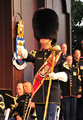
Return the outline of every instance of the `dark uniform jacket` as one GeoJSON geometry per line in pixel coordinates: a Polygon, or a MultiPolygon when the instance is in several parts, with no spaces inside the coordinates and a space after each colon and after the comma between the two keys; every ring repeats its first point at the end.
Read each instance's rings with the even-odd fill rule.
{"type": "MultiPolygon", "coordinates": [[[[15,104],[17,105],[13,104],[11,107],[10,114],[9,113],[9,118],[11,118],[15,117],[15,108],[17,107],[18,103],[15,104]]],[[[16,99],[16,100],[21,96],[17,95],[13,97],[17,98],[16,99]]]]}
{"type": "Polygon", "coordinates": [[[5,106],[4,100],[2,95],[0,93],[0,120],[4,120],[4,118],[5,106]]]}
{"type": "MultiPolygon", "coordinates": [[[[30,99],[31,98],[31,94],[25,94],[21,96],[17,99],[17,101],[18,105],[15,110],[15,115],[18,115],[23,118],[23,117],[26,112],[27,107],[30,99]]],[[[32,115],[34,111],[34,109],[32,107],[31,110],[30,115],[32,115]]],[[[30,107],[28,110],[29,112],[30,107]]]]}
{"type": "Polygon", "coordinates": [[[77,61],[73,60],[73,65],[75,65],[78,69],[78,76],[79,74],[81,79],[82,79],[81,83],[82,91],[82,97],[78,99],[78,102],[81,102],[79,103],[83,102],[83,62],[81,60],[77,61]]]}
{"type": "MultiPolygon", "coordinates": [[[[78,72],[78,76],[80,73],[80,75],[82,79],[83,82],[83,62],[81,60],[77,61],[73,60],[73,66],[74,64],[76,68],[77,66],[78,72]]],[[[82,85],[83,87],[83,83],[82,81],[82,85]]]]}
{"type": "MultiPolygon", "coordinates": [[[[38,51],[40,50],[35,50],[31,51],[30,55],[29,53],[27,58],[26,61],[28,62],[32,62],[34,65],[34,74],[36,74],[36,73],[39,69],[44,63],[44,62],[48,57],[51,53],[50,49],[46,50],[42,49],[44,50],[38,51]]],[[[37,91],[32,100],[34,102],[37,104],[45,104],[46,98],[47,93],[48,89],[49,80],[45,80],[43,84],[38,91],[37,91]]],[[[60,101],[60,85],[58,80],[53,80],[52,82],[50,94],[49,101],[51,103],[58,103],[59,105],[60,101]]],[[[60,58],[57,63],[55,67],[54,68],[54,72],[56,73],[62,71],[64,71],[63,64],[65,61],[65,57],[62,53],[60,57],[60,58]]]]}
{"type": "Polygon", "coordinates": [[[83,63],[80,59],[79,61],[73,60],[73,65],[76,65],[74,66],[78,68],[78,75],[80,73],[82,76],[83,79],[83,63]]]}
{"type": "Polygon", "coordinates": [[[81,83],[81,79],[78,75],[78,71],[76,67],[73,65],[70,69],[69,67],[68,80],[67,82],[63,82],[62,85],[62,95],[65,97],[77,97],[77,95],[81,95],[82,93],[81,83]]]}

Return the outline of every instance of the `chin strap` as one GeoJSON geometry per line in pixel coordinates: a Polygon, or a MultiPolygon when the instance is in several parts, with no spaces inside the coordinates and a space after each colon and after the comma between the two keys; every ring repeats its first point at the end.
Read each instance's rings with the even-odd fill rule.
{"type": "Polygon", "coordinates": [[[41,45],[46,45],[52,42],[51,41],[50,39],[49,41],[45,43],[41,43],[41,45]]]}

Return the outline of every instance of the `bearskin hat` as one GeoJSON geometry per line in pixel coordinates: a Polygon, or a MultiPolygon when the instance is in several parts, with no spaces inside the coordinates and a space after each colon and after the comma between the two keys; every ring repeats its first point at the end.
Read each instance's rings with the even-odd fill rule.
{"type": "Polygon", "coordinates": [[[35,12],[33,16],[32,23],[34,33],[34,37],[37,38],[35,39],[39,41],[41,39],[39,38],[52,39],[52,44],[55,44],[57,41],[57,32],[59,28],[59,20],[58,16],[54,10],[47,8],[42,8],[44,9],[39,9],[35,12]]]}

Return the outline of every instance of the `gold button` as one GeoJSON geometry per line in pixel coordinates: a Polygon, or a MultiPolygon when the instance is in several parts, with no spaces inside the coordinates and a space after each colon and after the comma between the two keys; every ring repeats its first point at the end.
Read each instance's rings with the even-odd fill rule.
{"type": "Polygon", "coordinates": [[[46,55],[47,55],[46,51],[45,54],[46,55]]]}

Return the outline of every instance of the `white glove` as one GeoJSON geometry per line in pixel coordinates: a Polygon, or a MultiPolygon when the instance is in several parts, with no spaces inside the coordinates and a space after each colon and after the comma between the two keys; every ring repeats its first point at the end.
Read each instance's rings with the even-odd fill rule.
{"type": "Polygon", "coordinates": [[[22,49],[22,55],[25,60],[28,56],[28,51],[26,49],[22,49]]]}
{"type": "Polygon", "coordinates": [[[56,75],[56,73],[52,72],[53,73],[49,73],[49,77],[53,80],[54,80],[58,79],[56,75]]]}
{"type": "Polygon", "coordinates": [[[25,60],[28,56],[28,52],[24,47],[23,49],[19,48],[18,51],[19,54],[22,59],[24,58],[25,60]]]}
{"type": "Polygon", "coordinates": [[[64,82],[67,82],[67,74],[64,72],[60,72],[56,73],[52,72],[53,73],[49,73],[49,77],[53,80],[57,80],[57,79],[64,82]]]}

